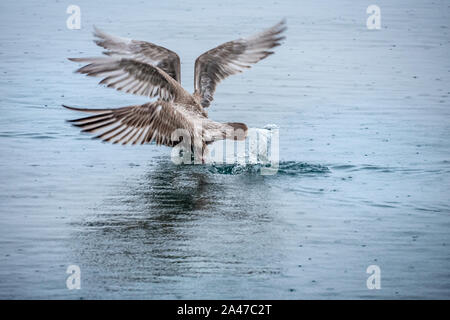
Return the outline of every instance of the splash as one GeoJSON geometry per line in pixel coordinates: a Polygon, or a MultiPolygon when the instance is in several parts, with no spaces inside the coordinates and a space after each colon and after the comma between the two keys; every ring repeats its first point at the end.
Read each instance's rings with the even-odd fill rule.
{"type": "Polygon", "coordinates": [[[279,157],[279,130],[276,125],[270,124],[272,125],[267,125],[263,128],[249,128],[246,140],[244,141],[222,140],[211,144],[209,157],[207,163],[213,165],[234,165],[238,168],[248,165],[261,165],[261,168],[271,168],[275,169],[278,167],[279,157]]]}
{"type": "Polygon", "coordinates": [[[308,175],[325,174],[331,171],[326,166],[295,161],[279,161],[279,130],[277,126],[273,124],[269,124],[262,128],[249,128],[247,137],[245,141],[223,140],[214,142],[209,148],[209,156],[204,167],[210,172],[216,174],[232,175],[247,174],[274,175],[276,174],[285,175],[308,175]]]}
{"type": "MultiPolygon", "coordinates": [[[[300,175],[305,176],[318,175],[322,175],[330,173],[330,171],[328,167],[318,164],[312,164],[304,162],[292,161],[283,161],[279,163],[278,169],[275,175],[290,176],[295,176],[300,175]]],[[[265,169],[265,166],[261,164],[246,164],[242,165],[237,163],[235,164],[222,165],[216,164],[212,164],[207,167],[209,172],[216,174],[232,175],[247,174],[253,175],[254,174],[261,174],[261,169],[265,169]]]]}

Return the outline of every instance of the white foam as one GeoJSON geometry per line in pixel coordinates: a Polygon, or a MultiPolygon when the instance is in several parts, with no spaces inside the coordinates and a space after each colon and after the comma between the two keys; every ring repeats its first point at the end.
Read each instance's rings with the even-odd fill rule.
{"type": "Polygon", "coordinates": [[[271,124],[273,125],[268,125],[263,128],[249,128],[247,138],[243,141],[223,140],[214,142],[209,148],[210,150],[209,156],[207,162],[211,164],[239,164],[243,165],[248,164],[259,164],[266,165],[274,162],[278,163],[278,126],[271,124]]]}

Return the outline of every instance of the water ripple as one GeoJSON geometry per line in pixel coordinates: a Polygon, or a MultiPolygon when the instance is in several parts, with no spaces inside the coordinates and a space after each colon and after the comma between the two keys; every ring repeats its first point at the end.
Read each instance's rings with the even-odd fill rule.
{"type": "MultiPolygon", "coordinates": [[[[318,164],[312,164],[304,162],[292,161],[283,161],[279,163],[279,165],[276,174],[285,175],[325,174],[330,172],[329,168],[325,166],[318,164]]],[[[240,164],[233,164],[219,165],[216,164],[208,166],[209,172],[216,174],[234,175],[243,174],[261,174],[261,169],[267,167],[265,168],[270,168],[270,166],[265,166],[261,164],[248,164],[244,165],[240,164]]]]}

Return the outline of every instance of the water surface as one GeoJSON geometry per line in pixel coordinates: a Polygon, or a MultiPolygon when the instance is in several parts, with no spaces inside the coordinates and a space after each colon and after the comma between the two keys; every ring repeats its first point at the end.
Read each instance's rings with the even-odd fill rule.
{"type": "Polygon", "coordinates": [[[370,31],[365,27],[367,3],[315,1],[233,1],[214,4],[203,0],[190,3],[183,1],[156,2],[134,1],[77,1],[82,11],[82,30],[68,30],[65,26],[67,2],[39,2],[18,1],[0,3],[0,181],[0,298],[104,299],[109,298],[277,298],[281,299],[450,298],[450,206],[448,192],[450,185],[450,128],[449,121],[450,41],[449,32],[450,10],[447,1],[377,1],[382,11],[382,30],[370,31]],[[145,98],[132,96],[97,86],[97,80],[72,73],[77,66],[65,59],[72,56],[92,56],[101,52],[92,42],[92,24],[111,33],[155,42],[179,53],[182,61],[182,83],[192,91],[194,58],[217,44],[256,32],[279,21],[284,16],[288,22],[287,41],[270,57],[242,75],[233,76],[219,85],[208,115],[218,121],[241,121],[257,129],[274,122],[280,129],[280,170],[275,176],[261,176],[257,166],[177,166],[171,163],[169,148],[152,146],[125,147],[99,143],[63,121],[80,115],[61,108],[61,104],[90,107],[116,107],[145,102],[145,98]],[[375,264],[382,269],[381,291],[366,289],[366,267],[375,264]],[[67,266],[73,264],[81,266],[81,290],[66,289],[67,266]]]}

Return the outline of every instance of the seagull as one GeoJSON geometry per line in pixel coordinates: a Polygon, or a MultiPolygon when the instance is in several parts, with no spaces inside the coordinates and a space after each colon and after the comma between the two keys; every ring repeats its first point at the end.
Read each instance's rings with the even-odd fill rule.
{"type": "Polygon", "coordinates": [[[75,71],[90,76],[103,78],[99,84],[125,92],[157,99],[146,104],[107,109],[93,109],[62,106],[71,110],[90,113],[94,115],[67,121],[86,132],[99,132],[94,138],[115,144],[144,144],[154,142],[158,145],[174,147],[184,140],[199,161],[204,164],[208,152],[207,145],[215,141],[224,139],[245,140],[248,130],[247,124],[236,122],[221,123],[209,119],[207,109],[211,104],[218,83],[229,76],[243,71],[252,65],[274,53],[271,49],[279,45],[284,38],[282,34],[286,29],[286,22],[283,20],[272,27],[252,36],[224,43],[200,55],[195,62],[194,93],[190,94],[181,86],[180,67],[180,58],[175,52],[152,43],[110,35],[94,27],[95,44],[105,49],[104,56],[88,58],[68,58],[72,61],[87,64],[75,71]]]}

